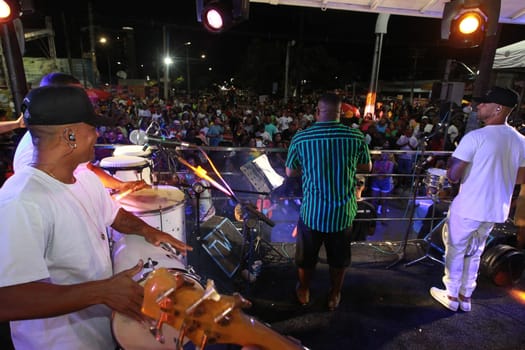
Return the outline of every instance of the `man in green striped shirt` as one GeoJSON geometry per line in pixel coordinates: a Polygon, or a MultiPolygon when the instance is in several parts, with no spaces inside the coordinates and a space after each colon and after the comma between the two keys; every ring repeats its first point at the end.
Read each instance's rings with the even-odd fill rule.
{"type": "Polygon", "coordinates": [[[325,245],[330,272],[331,287],[328,298],[328,309],[333,310],[339,306],[340,294],[346,269],[351,262],[350,242],[352,222],[355,216],[357,207],[355,195],[355,176],[357,171],[368,172],[372,169],[369,150],[363,135],[359,130],[351,128],[340,123],[341,100],[334,93],[326,93],[319,99],[316,116],[316,124],[296,134],[290,143],[286,164],[286,172],[288,176],[301,176],[303,195],[297,231],[296,253],[295,260],[298,267],[298,283],[296,289],[297,298],[302,305],[308,304],[310,282],[317,262],[321,244],[325,245]]]}

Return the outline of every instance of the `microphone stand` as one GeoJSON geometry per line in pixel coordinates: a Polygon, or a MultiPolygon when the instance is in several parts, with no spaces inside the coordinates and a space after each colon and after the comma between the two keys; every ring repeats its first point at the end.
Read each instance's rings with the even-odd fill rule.
{"type": "Polygon", "coordinates": [[[406,249],[409,235],[411,231],[412,226],[416,207],[416,199],[420,189],[421,181],[419,176],[424,167],[424,166],[427,161],[424,156],[426,145],[427,140],[429,140],[436,134],[434,133],[423,138],[422,142],[420,142],[420,151],[421,157],[418,161],[415,166],[414,173],[416,179],[414,191],[412,197],[412,205],[410,209],[409,215],[409,219],[405,234],[402,243],[402,247],[401,252],[398,256],[398,259],[385,268],[389,269],[406,260],[406,249]]]}

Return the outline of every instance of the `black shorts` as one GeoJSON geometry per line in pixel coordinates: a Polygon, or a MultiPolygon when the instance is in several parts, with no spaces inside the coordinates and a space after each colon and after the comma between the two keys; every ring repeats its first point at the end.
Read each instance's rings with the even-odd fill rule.
{"type": "Polygon", "coordinates": [[[300,218],[297,227],[297,234],[295,260],[297,267],[309,269],[314,268],[318,261],[318,257],[321,246],[324,244],[327,256],[328,265],[333,268],[341,268],[348,267],[351,262],[351,237],[352,229],[349,227],[343,231],[327,233],[313,230],[306,226],[300,218]]]}

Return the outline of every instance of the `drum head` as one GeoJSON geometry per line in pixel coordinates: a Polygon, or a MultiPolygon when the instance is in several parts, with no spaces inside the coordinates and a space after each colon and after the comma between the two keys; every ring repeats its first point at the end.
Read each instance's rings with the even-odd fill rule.
{"type": "Polygon", "coordinates": [[[131,193],[120,200],[120,202],[125,209],[133,213],[142,213],[152,211],[157,211],[161,209],[168,209],[183,203],[185,198],[184,192],[174,187],[162,185],[164,186],[160,186],[151,188],[147,188],[131,193]]]}
{"type": "Polygon", "coordinates": [[[148,165],[148,161],[144,158],[135,156],[126,156],[119,156],[109,157],[103,158],[100,162],[100,167],[104,169],[109,168],[129,168],[136,167],[140,168],[148,165]]]}
{"type": "Polygon", "coordinates": [[[446,179],[446,171],[445,169],[437,168],[431,168],[427,169],[427,171],[428,174],[440,177],[445,177],[446,179]]]}
{"type": "MultiPolygon", "coordinates": [[[[162,329],[165,341],[164,344],[157,341],[150,331],[148,322],[140,323],[131,318],[114,311],[112,319],[112,330],[116,340],[121,347],[126,350],[158,350],[175,349],[175,342],[179,334],[178,330],[170,326],[165,324],[162,329]]],[[[203,290],[199,277],[193,275],[184,270],[170,268],[169,271],[173,273],[183,273],[185,277],[194,281],[194,287],[203,290]]],[[[143,287],[146,277],[138,281],[143,287]]],[[[183,341],[184,345],[190,340],[186,337],[183,341]]]]}
{"type": "Polygon", "coordinates": [[[148,157],[151,155],[151,151],[149,147],[144,148],[144,146],[136,145],[125,145],[121,146],[117,146],[113,152],[113,156],[129,156],[148,157]]]}

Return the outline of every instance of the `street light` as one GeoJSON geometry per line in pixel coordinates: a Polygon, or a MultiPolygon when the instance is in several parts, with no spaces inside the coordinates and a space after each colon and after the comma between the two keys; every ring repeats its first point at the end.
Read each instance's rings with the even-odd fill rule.
{"type": "Polygon", "coordinates": [[[106,47],[107,68],[108,70],[108,83],[111,87],[111,80],[112,76],[111,67],[111,61],[110,56],[109,43],[108,39],[104,36],[103,36],[99,38],[99,43],[102,45],[106,47]]]}
{"type": "Polygon", "coordinates": [[[190,74],[189,55],[189,47],[191,46],[191,42],[189,41],[183,44],[186,48],[186,66],[187,84],[187,94],[190,95],[191,95],[191,81],[190,74]]]}
{"type": "Polygon", "coordinates": [[[173,63],[173,59],[168,55],[166,55],[163,60],[164,64],[165,64],[164,79],[164,96],[165,100],[168,100],[169,95],[168,91],[169,73],[169,66],[173,63]]]}

